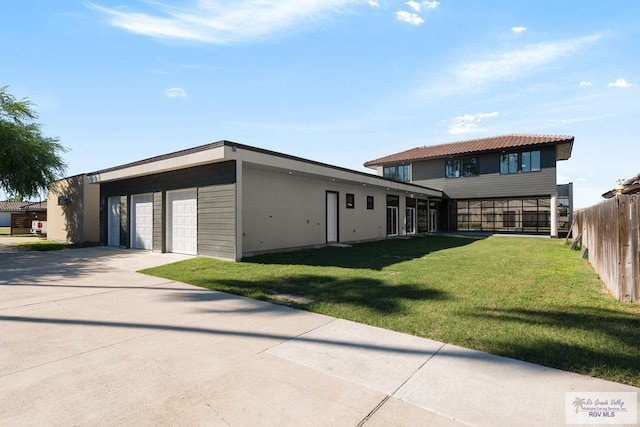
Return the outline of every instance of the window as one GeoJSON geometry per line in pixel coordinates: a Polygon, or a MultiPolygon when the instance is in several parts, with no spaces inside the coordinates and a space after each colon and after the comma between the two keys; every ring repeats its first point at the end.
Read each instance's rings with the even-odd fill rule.
{"type": "Polygon", "coordinates": [[[516,211],[504,211],[503,214],[503,227],[516,227],[516,211]]]}
{"type": "Polygon", "coordinates": [[[502,154],[500,157],[500,174],[512,174],[518,172],[518,153],[511,153],[507,154],[502,154]]]}
{"type": "Polygon", "coordinates": [[[411,179],[410,174],[410,169],[409,165],[399,165],[397,166],[385,166],[383,170],[383,176],[386,178],[402,182],[410,182],[411,179]]]}
{"type": "Polygon", "coordinates": [[[540,171],[540,151],[532,151],[530,152],[524,152],[521,154],[522,158],[522,169],[521,167],[522,172],[540,171]]]}
{"type": "Polygon", "coordinates": [[[410,181],[409,170],[409,165],[402,165],[397,167],[397,180],[403,182],[408,182],[410,181]]]}
{"type": "Polygon", "coordinates": [[[448,178],[455,178],[460,177],[461,169],[461,163],[459,159],[456,159],[452,160],[447,160],[445,164],[445,177],[448,178]]]}
{"type": "Polygon", "coordinates": [[[445,178],[456,178],[462,176],[466,177],[475,176],[479,175],[478,161],[478,157],[471,157],[467,158],[446,160],[445,165],[445,178]]]}
{"type": "Polygon", "coordinates": [[[374,208],[374,197],[372,196],[367,196],[367,209],[369,210],[373,210],[374,208]]]}
{"type": "Polygon", "coordinates": [[[396,173],[397,169],[396,166],[390,166],[392,167],[385,166],[384,168],[384,172],[383,174],[384,178],[393,179],[391,180],[396,180],[396,173]]]}
{"type": "Polygon", "coordinates": [[[468,158],[464,158],[462,162],[462,166],[463,176],[467,177],[472,176],[477,176],[479,171],[478,170],[478,158],[476,157],[472,157],[468,158]]]}
{"type": "Polygon", "coordinates": [[[347,193],[346,196],[346,208],[349,209],[354,209],[355,204],[354,200],[355,200],[354,194],[347,193]]]}

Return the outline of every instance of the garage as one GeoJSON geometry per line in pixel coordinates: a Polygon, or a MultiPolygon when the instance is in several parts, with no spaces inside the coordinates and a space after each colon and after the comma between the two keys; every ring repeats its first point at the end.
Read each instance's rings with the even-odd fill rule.
{"type": "Polygon", "coordinates": [[[120,197],[110,197],[108,200],[108,246],[120,246],[120,197]]]}
{"type": "Polygon", "coordinates": [[[153,227],[153,199],[152,194],[148,194],[132,195],[131,200],[131,248],[150,250],[152,249],[153,227]]]}
{"type": "Polygon", "coordinates": [[[187,189],[167,192],[167,252],[179,253],[193,255],[197,254],[197,189],[187,189]]]}

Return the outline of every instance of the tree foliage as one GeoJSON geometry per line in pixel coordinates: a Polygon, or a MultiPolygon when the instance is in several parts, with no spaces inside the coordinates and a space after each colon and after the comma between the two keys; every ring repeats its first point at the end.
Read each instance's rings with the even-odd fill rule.
{"type": "Polygon", "coordinates": [[[7,92],[7,87],[0,87],[0,189],[12,196],[32,197],[37,195],[51,183],[63,175],[66,170],[66,164],[61,156],[67,150],[59,143],[59,139],[43,136],[40,124],[34,122],[38,117],[33,108],[33,104],[27,99],[18,100],[12,95],[7,92]]]}

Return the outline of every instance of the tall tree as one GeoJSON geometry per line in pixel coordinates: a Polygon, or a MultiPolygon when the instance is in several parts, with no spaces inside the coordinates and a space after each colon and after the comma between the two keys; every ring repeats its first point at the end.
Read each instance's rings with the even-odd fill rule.
{"type": "Polygon", "coordinates": [[[38,117],[33,109],[34,105],[27,99],[19,100],[7,92],[7,86],[0,88],[0,190],[14,197],[34,197],[47,188],[49,184],[63,175],[66,170],[66,164],[61,156],[67,150],[59,143],[59,139],[44,136],[41,131],[41,125],[35,122],[38,117]]]}

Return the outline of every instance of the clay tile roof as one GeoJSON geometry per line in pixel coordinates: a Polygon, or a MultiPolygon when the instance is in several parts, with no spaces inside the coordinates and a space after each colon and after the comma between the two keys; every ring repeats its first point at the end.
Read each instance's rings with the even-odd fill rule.
{"type": "Polygon", "coordinates": [[[499,150],[522,147],[565,143],[572,144],[575,137],[566,135],[543,135],[521,134],[506,135],[462,141],[437,145],[417,147],[409,150],[366,162],[363,166],[368,167],[427,159],[447,157],[457,155],[471,154],[499,150]]]}
{"type": "Polygon", "coordinates": [[[47,210],[47,201],[39,202],[29,202],[7,201],[0,201],[0,211],[11,211],[15,212],[23,210],[47,210]]]}

